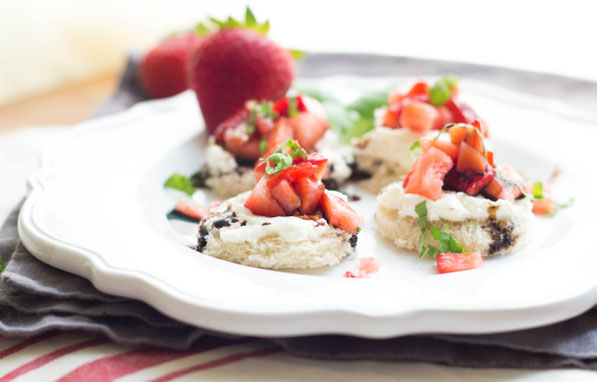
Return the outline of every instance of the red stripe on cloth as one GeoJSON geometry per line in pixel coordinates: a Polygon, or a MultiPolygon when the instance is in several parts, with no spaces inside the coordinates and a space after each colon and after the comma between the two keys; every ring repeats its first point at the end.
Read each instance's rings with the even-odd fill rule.
{"type": "Polygon", "coordinates": [[[237,362],[247,358],[254,357],[265,356],[283,351],[281,347],[275,346],[277,347],[272,347],[260,349],[248,352],[234,354],[188,368],[174,372],[150,381],[153,382],[162,382],[169,381],[180,376],[194,372],[213,368],[237,362]]]}
{"type": "Polygon", "coordinates": [[[0,352],[0,359],[4,358],[25,348],[32,345],[43,341],[49,338],[56,336],[60,332],[48,332],[35,336],[31,337],[11,347],[0,352]]]}
{"type": "Polygon", "coordinates": [[[6,382],[25,374],[30,371],[45,365],[61,357],[85,348],[96,346],[110,342],[108,339],[102,338],[98,338],[89,340],[76,344],[61,348],[33,360],[15,369],[0,379],[0,382],[6,382]]]}
{"type": "Polygon", "coordinates": [[[76,382],[84,380],[92,374],[97,380],[106,381],[115,379],[137,371],[176,359],[230,345],[237,344],[248,341],[244,339],[232,341],[213,338],[209,338],[195,344],[194,346],[187,350],[179,351],[155,348],[148,348],[140,349],[112,356],[99,359],[85,364],[65,375],[58,380],[60,382],[76,382]]]}

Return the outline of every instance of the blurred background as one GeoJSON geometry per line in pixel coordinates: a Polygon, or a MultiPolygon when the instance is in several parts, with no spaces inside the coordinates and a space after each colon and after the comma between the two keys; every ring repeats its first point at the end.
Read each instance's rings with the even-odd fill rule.
{"type": "Polygon", "coordinates": [[[293,1],[240,1],[170,0],[166,1],[118,0],[1,0],[0,5],[0,48],[0,106],[84,80],[108,81],[121,70],[128,50],[145,50],[166,34],[192,26],[208,15],[222,18],[231,14],[240,17],[246,4],[250,5],[259,19],[269,18],[272,26],[270,36],[282,45],[309,51],[359,51],[444,59],[505,66],[597,80],[597,56],[594,39],[597,35],[595,22],[596,8],[590,1],[506,1],[494,2],[472,1],[384,1],[378,0],[356,1],[313,0],[293,1]]]}

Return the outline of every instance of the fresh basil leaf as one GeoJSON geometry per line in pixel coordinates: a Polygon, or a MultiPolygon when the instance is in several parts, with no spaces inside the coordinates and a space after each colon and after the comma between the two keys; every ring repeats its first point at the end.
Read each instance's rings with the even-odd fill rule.
{"type": "Polygon", "coordinates": [[[451,89],[458,81],[455,77],[450,75],[447,75],[443,77],[432,86],[429,91],[430,103],[435,106],[440,106],[444,104],[450,100],[451,96],[451,89]]]}
{"type": "Polygon", "coordinates": [[[164,184],[164,187],[169,188],[175,189],[186,193],[191,196],[195,192],[195,188],[193,186],[191,179],[181,174],[175,173],[168,178],[164,184]]]}
{"type": "Polygon", "coordinates": [[[287,154],[284,154],[276,152],[268,157],[266,166],[265,171],[268,175],[272,175],[277,173],[292,166],[293,160],[291,156],[287,154]],[[271,165],[273,162],[274,166],[271,165]]]}
{"type": "Polygon", "coordinates": [[[449,252],[456,253],[460,253],[471,252],[467,250],[466,250],[456,241],[454,237],[450,235],[449,238],[449,252]]]}
{"type": "Polygon", "coordinates": [[[421,148],[421,144],[420,140],[416,140],[410,147],[409,150],[410,156],[414,159],[416,159],[421,154],[420,150],[416,151],[416,149],[421,148]]]}
{"type": "Polygon", "coordinates": [[[451,96],[451,92],[448,86],[444,83],[440,81],[435,84],[430,88],[429,93],[430,99],[430,103],[435,106],[440,106],[444,104],[449,100],[451,96]]]}
{"type": "Polygon", "coordinates": [[[415,206],[415,212],[417,213],[418,217],[417,223],[424,232],[427,228],[427,214],[426,201],[422,201],[415,206]]]}
{"type": "Polygon", "coordinates": [[[294,139],[288,139],[286,142],[279,146],[275,153],[284,153],[284,149],[289,149],[287,150],[291,152],[288,154],[292,159],[296,159],[299,156],[306,158],[308,154],[294,139]]]}
{"type": "Polygon", "coordinates": [[[532,184],[532,194],[534,198],[538,199],[542,199],[543,197],[543,186],[542,182],[537,182],[532,184]]]}

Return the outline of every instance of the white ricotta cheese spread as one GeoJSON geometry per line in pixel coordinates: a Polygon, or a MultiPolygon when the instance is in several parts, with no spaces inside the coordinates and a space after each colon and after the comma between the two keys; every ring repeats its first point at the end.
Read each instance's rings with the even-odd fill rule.
{"type": "MultiPolygon", "coordinates": [[[[226,242],[235,243],[251,242],[255,243],[266,237],[278,237],[283,240],[289,242],[296,242],[312,240],[317,240],[326,232],[333,229],[323,217],[316,221],[290,216],[268,217],[255,215],[243,205],[251,192],[246,192],[230,199],[215,209],[214,212],[224,212],[229,209],[235,214],[238,221],[217,230],[220,239],[226,242]]],[[[218,220],[222,216],[215,216],[212,220],[218,220]]]]}
{"type": "Polygon", "coordinates": [[[405,194],[401,183],[393,183],[386,187],[378,197],[376,201],[384,207],[397,210],[400,216],[418,217],[415,210],[416,205],[425,200],[427,201],[428,220],[435,221],[442,219],[453,221],[463,221],[467,219],[473,219],[484,220],[489,217],[488,208],[492,206],[497,206],[496,216],[497,220],[510,219],[522,213],[526,215],[532,210],[532,202],[527,198],[519,200],[514,203],[504,200],[493,201],[481,196],[470,196],[462,192],[458,192],[444,191],[441,198],[435,201],[429,200],[420,195],[412,194],[405,194]]]}

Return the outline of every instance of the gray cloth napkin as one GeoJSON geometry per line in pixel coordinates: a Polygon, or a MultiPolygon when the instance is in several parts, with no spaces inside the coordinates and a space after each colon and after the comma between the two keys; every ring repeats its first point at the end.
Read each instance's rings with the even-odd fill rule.
{"type": "MultiPolygon", "coordinates": [[[[0,334],[8,336],[28,336],[51,330],[80,330],[102,333],[121,344],[161,346],[176,349],[184,349],[199,341],[233,341],[240,337],[207,331],[174,321],[141,302],[108,295],[97,291],[88,280],[51,267],[33,257],[20,243],[16,227],[20,204],[10,215],[0,230],[0,254],[8,264],[0,279],[0,334]]],[[[455,366],[540,368],[573,367],[597,369],[597,309],[593,309],[579,316],[563,322],[535,329],[488,335],[416,335],[384,340],[372,340],[347,336],[329,335],[268,339],[291,353],[304,357],[335,360],[402,360],[432,362],[455,366]]],[[[315,54],[302,61],[298,73],[315,77],[341,73],[365,75],[395,75],[406,74],[435,75],[449,73],[482,79],[531,93],[558,97],[577,106],[597,110],[597,84],[558,76],[533,73],[484,66],[396,57],[341,54],[315,54]]],[[[137,80],[137,57],[133,55],[126,68],[117,91],[100,109],[97,116],[122,110],[145,98],[137,80]]]]}

